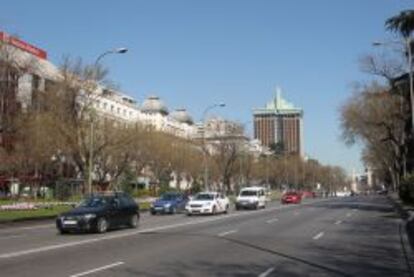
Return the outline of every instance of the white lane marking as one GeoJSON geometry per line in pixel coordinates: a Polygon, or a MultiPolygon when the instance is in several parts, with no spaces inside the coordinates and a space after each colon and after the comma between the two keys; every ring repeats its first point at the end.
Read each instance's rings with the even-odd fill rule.
{"type": "Polygon", "coordinates": [[[324,232],[320,232],[320,233],[314,236],[313,239],[313,240],[317,240],[321,238],[324,234],[324,232]]]}
{"type": "Polygon", "coordinates": [[[356,212],[358,209],[352,209],[352,211],[356,212]]]}
{"type": "Polygon", "coordinates": [[[266,221],[266,223],[271,224],[278,221],[278,218],[273,218],[275,219],[270,219],[266,221]]]}
{"type": "MultiPolygon", "coordinates": [[[[223,215],[219,217],[212,217],[207,219],[193,220],[195,221],[174,224],[145,229],[140,230],[121,233],[120,234],[106,235],[99,237],[72,242],[57,244],[24,250],[13,252],[8,253],[0,254],[0,259],[12,258],[21,256],[31,254],[54,250],[70,247],[102,241],[119,238],[127,237],[143,233],[159,231],[169,229],[186,226],[193,225],[201,224],[235,217],[246,216],[251,215],[251,213],[235,213],[233,214],[223,215]]],[[[277,210],[291,208],[291,206],[279,206],[255,212],[255,214],[269,212],[277,210]]],[[[310,205],[323,202],[331,201],[331,199],[326,199],[318,201],[302,204],[302,206],[310,205]]]]}
{"type": "Polygon", "coordinates": [[[259,275],[257,276],[260,277],[266,277],[276,269],[273,267],[272,267],[268,269],[259,275]]]}
{"type": "Polygon", "coordinates": [[[79,277],[83,276],[97,272],[101,271],[118,266],[122,265],[125,263],[123,262],[117,262],[112,264],[111,264],[97,268],[93,269],[80,273],[69,276],[72,277],[79,277]]]}
{"type": "Polygon", "coordinates": [[[347,213],[346,216],[346,217],[350,217],[351,215],[351,213],[347,213]]]}
{"type": "Polygon", "coordinates": [[[238,232],[238,230],[232,230],[224,232],[218,234],[219,237],[224,237],[224,236],[238,232]]]}
{"type": "Polygon", "coordinates": [[[335,222],[335,225],[339,225],[343,222],[340,220],[339,220],[335,222]]]}

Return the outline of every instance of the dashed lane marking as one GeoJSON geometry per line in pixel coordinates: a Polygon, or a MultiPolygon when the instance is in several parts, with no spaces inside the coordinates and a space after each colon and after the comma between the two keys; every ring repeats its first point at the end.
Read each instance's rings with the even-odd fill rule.
{"type": "Polygon", "coordinates": [[[72,275],[69,277],[79,277],[87,275],[98,272],[111,268],[122,265],[125,263],[123,262],[118,262],[114,263],[104,266],[93,269],[87,271],[72,275]]]}
{"type": "Polygon", "coordinates": [[[317,240],[321,238],[324,234],[324,232],[321,232],[319,233],[313,237],[313,240],[317,240]]]}
{"type": "Polygon", "coordinates": [[[266,277],[276,269],[273,267],[272,267],[268,269],[259,275],[257,276],[260,277],[266,277]]]}
{"type": "Polygon", "coordinates": [[[272,218],[274,219],[270,219],[266,221],[266,223],[271,224],[278,221],[278,218],[272,218]]]}
{"type": "Polygon", "coordinates": [[[224,232],[218,234],[219,237],[224,237],[224,236],[238,232],[238,230],[232,230],[224,232]]]}

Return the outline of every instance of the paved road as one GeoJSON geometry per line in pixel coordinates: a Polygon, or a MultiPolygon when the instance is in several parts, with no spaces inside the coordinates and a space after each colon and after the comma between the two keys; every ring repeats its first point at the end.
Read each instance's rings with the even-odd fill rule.
{"type": "Polygon", "coordinates": [[[189,217],[184,215],[164,216],[156,216],[144,215],[139,228],[113,231],[103,235],[58,235],[54,227],[49,223],[0,229],[0,276],[188,276],[397,276],[411,276],[401,244],[399,230],[400,220],[385,197],[373,196],[335,199],[312,200],[300,205],[281,206],[275,202],[264,210],[232,212],[228,215],[189,217]]]}

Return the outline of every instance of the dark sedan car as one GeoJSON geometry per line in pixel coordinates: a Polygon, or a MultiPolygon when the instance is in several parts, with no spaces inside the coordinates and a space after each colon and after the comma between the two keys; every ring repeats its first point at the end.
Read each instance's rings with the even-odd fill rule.
{"type": "Polygon", "coordinates": [[[105,194],[93,195],[83,200],[80,205],[70,211],[61,214],[56,220],[56,226],[61,234],[74,231],[93,232],[103,233],[110,229],[112,229],[123,226],[128,226],[132,228],[136,228],[139,220],[139,206],[130,196],[124,193],[113,193],[109,194],[105,194]]]}
{"type": "Polygon", "coordinates": [[[186,210],[185,209],[185,207],[188,201],[189,200],[187,196],[180,193],[173,192],[169,192],[163,194],[156,200],[151,204],[151,208],[150,210],[152,215],[154,215],[158,213],[163,213],[174,214],[178,212],[186,210]]]}
{"type": "Polygon", "coordinates": [[[302,198],[300,193],[296,192],[287,192],[282,196],[281,203],[284,204],[290,204],[288,203],[296,204],[300,204],[302,198]]]}

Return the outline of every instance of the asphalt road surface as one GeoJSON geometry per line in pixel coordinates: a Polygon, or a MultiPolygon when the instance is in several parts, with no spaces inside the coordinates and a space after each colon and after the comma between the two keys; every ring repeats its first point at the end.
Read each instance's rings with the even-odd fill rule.
{"type": "Polygon", "coordinates": [[[160,216],[142,215],[139,228],[112,231],[102,235],[95,234],[59,235],[51,222],[45,222],[24,226],[14,226],[0,229],[0,276],[70,276],[74,277],[89,276],[297,276],[412,276],[400,235],[401,221],[387,198],[379,196],[363,196],[332,199],[318,199],[306,201],[300,205],[282,205],[273,202],[265,210],[251,211],[234,211],[227,215],[205,216],[166,215],[160,216]]]}

